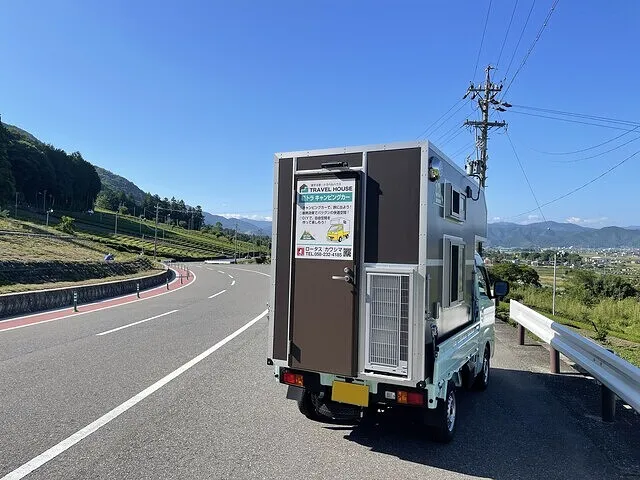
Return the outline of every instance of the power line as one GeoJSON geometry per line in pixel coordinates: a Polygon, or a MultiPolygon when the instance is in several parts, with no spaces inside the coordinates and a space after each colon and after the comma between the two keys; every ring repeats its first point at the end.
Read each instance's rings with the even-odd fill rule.
{"type": "Polygon", "coordinates": [[[519,165],[527,184],[534,199],[536,203],[538,209],[544,221],[547,222],[547,221],[536,195],[525,171],[518,155],[515,149],[515,147],[508,132],[506,132],[506,135],[512,148],[515,157],[519,165]]]}
{"type": "Polygon", "coordinates": [[[451,157],[455,157],[464,151],[468,150],[470,148],[475,145],[475,142],[474,141],[467,143],[467,144],[460,148],[454,153],[451,156],[451,157]]]}
{"type": "Polygon", "coordinates": [[[557,163],[575,163],[595,158],[609,153],[640,139],[640,137],[636,137],[632,139],[613,148],[603,152],[597,154],[582,158],[578,159],[566,160],[551,160],[552,162],[557,163]]]}
{"type": "Polygon", "coordinates": [[[457,109],[452,113],[438,125],[435,129],[430,132],[430,134],[434,134],[454,116],[461,110],[466,106],[467,106],[470,101],[471,100],[468,100],[465,102],[457,109]]]}
{"type": "Polygon", "coordinates": [[[637,130],[640,129],[640,125],[631,130],[625,132],[599,144],[578,150],[567,152],[551,152],[541,151],[528,146],[532,150],[538,153],[549,155],[568,155],[585,152],[594,149],[612,142],[637,130]]]}
{"type": "Polygon", "coordinates": [[[476,73],[477,75],[477,70],[485,36],[491,9],[492,1],[493,0],[490,0],[489,3],[486,15],[483,31],[481,40],[476,61],[474,69],[474,73],[472,78],[475,82],[476,73]]]}
{"type": "Polygon", "coordinates": [[[517,7],[519,0],[515,0],[514,6],[508,26],[500,51],[498,59],[496,63],[496,68],[498,67],[500,60],[502,56],[503,52],[510,30],[513,20],[517,7]]]}
{"type": "Polygon", "coordinates": [[[519,214],[508,218],[516,218],[538,210],[538,208],[544,207],[552,204],[571,195],[576,192],[585,188],[596,181],[603,177],[623,164],[640,153],[640,150],[639,150],[627,157],[596,177],[576,188],[550,201],[538,206],[538,207],[525,212],[519,214]]]}
{"type": "Polygon", "coordinates": [[[504,92],[503,97],[507,94],[513,82],[526,63],[530,55],[541,36],[549,21],[559,1],[560,0],[555,0],[537,35],[527,53],[523,59],[520,65],[511,79],[504,92]]]}
{"type": "Polygon", "coordinates": [[[624,124],[629,125],[640,126],[640,122],[626,120],[622,120],[609,117],[599,116],[589,114],[585,114],[558,110],[535,107],[520,105],[513,105],[514,108],[529,110],[553,114],[582,118],[607,122],[612,123],[624,124]]]}
{"type": "Polygon", "coordinates": [[[462,128],[462,126],[456,123],[448,130],[439,136],[434,142],[434,143],[438,143],[444,140],[444,138],[448,137],[450,134],[458,129],[462,128]]]}
{"type": "Polygon", "coordinates": [[[510,113],[512,113],[536,117],[556,120],[571,123],[581,124],[595,126],[612,129],[621,130],[628,132],[632,132],[636,130],[636,128],[632,129],[628,129],[611,125],[606,125],[599,123],[586,122],[577,120],[556,117],[531,113],[515,111],[511,110],[510,113]]]}
{"type": "Polygon", "coordinates": [[[448,144],[465,131],[461,129],[460,129],[452,136],[446,140],[441,143],[440,146],[442,148],[446,145],[448,144]]]}
{"type": "Polygon", "coordinates": [[[506,80],[507,77],[514,59],[516,55],[520,44],[524,34],[530,18],[536,2],[536,0],[533,0],[531,7],[529,11],[524,25],[521,32],[515,48],[513,52],[512,56],[509,62],[504,78],[506,80]]]}
{"type": "Polygon", "coordinates": [[[436,120],[427,127],[417,138],[419,139],[425,135],[426,135],[429,130],[443,118],[461,102],[464,100],[460,99],[453,105],[444,113],[436,120]]]}

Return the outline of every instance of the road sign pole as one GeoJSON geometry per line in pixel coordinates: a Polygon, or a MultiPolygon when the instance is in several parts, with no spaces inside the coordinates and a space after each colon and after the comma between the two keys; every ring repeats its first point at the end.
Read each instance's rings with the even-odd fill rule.
{"type": "Polygon", "coordinates": [[[74,312],[78,312],[77,304],[78,298],[78,296],[77,291],[74,291],[73,294],[73,304],[74,312]]]}

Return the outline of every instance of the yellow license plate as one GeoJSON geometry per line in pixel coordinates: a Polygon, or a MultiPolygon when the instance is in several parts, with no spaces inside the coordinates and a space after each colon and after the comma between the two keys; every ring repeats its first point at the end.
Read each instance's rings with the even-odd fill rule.
{"type": "Polygon", "coordinates": [[[356,384],[337,381],[334,381],[332,385],[332,400],[343,403],[361,406],[365,407],[368,406],[369,398],[369,386],[356,384]]]}

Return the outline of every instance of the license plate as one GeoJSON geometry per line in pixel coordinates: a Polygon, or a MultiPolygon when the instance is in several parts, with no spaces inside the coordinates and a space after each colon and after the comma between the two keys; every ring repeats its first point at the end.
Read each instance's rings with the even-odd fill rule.
{"type": "Polygon", "coordinates": [[[337,381],[334,381],[332,385],[332,395],[331,399],[338,402],[365,407],[368,406],[369,398],[369,387],[365,385],[362,385],[337,381]]]}

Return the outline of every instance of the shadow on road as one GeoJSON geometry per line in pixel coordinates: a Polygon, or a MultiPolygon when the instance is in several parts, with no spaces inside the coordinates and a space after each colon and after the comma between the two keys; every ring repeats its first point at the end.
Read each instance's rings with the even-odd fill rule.
{"type": "Polygon", "coordinates": [[[395,456],[403,460],[463,474],[496,479],[600,479],[628,478],[640,474],[640,420],[637,414],[623,408],[619,401],[617,421],[613,424],[604,424],[599,418],[599,389],[593,380],[579,376],[555,375],[492,368],[490,389],[483,393],[460,391],[458,398],[458,422],[456,436],[452,443],[445,445],[432,442],[409,414],[386,412],[374,421],[365,421],[353,427],[331,426],[325,427],[349,431],[343,438],[369,448],[374,452],[395,456]]]}

